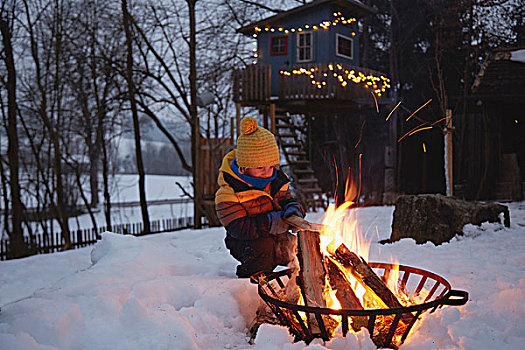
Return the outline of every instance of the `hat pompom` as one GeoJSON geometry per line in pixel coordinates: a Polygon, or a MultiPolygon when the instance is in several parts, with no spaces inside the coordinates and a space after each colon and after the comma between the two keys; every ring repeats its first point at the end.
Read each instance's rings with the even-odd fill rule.
{"type": "Polygon", "coordinates": [[[240,126],[242,134],[247,135],[251,134],[257,130],[258,125],[257,120],[252,117],[247,116],[241,120],[240,126]]]}

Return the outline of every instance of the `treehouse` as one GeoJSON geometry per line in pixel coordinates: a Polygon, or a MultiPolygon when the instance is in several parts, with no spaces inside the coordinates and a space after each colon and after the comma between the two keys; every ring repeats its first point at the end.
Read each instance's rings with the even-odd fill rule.
{"type": "Polygon", "coordinates": [[[243,115],[243,107],[252,107],[247,114],[253,113],[254,107],[260,114],[264,126],[270,129],[277,137],[283,156],[282,166],[292,179],[292,184],[299,198],[313,208],[322,204],[322,193],[336,194],[340,199],[344,199],[345,180],[349,170],[354,179],[362,179],[355,185],[362,189],[365,202],[379,204],[389,200],[395,190],[395,127],[394,118],[388,123],[379,116],[379,111],[391,110],[390,81],[386,74],[364,67],[360,64],[358,23],[359,19],[374,13],[372,9],[354,0],[316,0],[240,28],[238,32],[252,38],[253,52],[253,63],[233,73],[233,93],[237,108],[237,124],[243,115]]]}

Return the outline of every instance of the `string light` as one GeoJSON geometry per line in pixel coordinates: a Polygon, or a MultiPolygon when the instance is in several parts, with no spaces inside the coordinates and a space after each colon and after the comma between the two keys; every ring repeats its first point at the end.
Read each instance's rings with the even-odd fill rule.
{"type": "MultiPolygon", "coordinates": [[[[340,24],[345,25],[349,25],[356,22],[356,18],[346,18],[342,16],[341,12],[334,12],[333,14],[335,18],[333,21],[327,20],[323,21],[316,25],[312,25],[306,24],[302,27],[284,29],[283,27],[274,28],[272,27],[265,27],[263,28],[255,26],[255,34],[253,34],[253,37],[257,37],[258,33],[264,31],[268,31],[273,32],[278,31],[287,33],[289,31],[293,32],[298,31],[302,31],[304,26],[304,29],[308,29],[312,28],[314,30],[318,30],[319,28],[326,29],[332,26],[336,26],[340,24]]],[[[355,32],[351,34],[355,37],[355,32]]]]}
{"type": "Polygon", "coordinates": [[[370,89],[379,97],[390,88],[390,79],[381,75],[382,76],[374,76],[372,73],[366,74],[362,72],[357,72],[353,69],[349,70],[340,64],[328,64],[327,68],[330,73],[329,75],[324,69],[320,71],[319,68],[306,68],[302,67],[289,71],[281,69],[280,74],[284,76],[301,75],[307,75],[311,80],[312,84],[320,88],[327,85],[326,80],[329,76],[335,78],[344,88],[350,83],[359,84],[363,84],[365,88],[370,89]]]}
{"type": "MultiPolygon", "coordinates": [[[[341,12],[334,12],[333,15],[335,19],[331,21],[327,20],[321,22],[321,23],[314,25],[305,24],[303,27],[291,28],[287,28],[279,27],[275,28],[271,27],[265,27],[263,28],[259,27],[255,27],[255,32],[252,36],[257,39],[259,32],[282,32],[286,34],[297,32],[301,32],[304,30],[309,30],[311,29],[315,31],[321,29],[327,29],[332,26],[335,26],[340,24],[345,25],[349,25],[356,22],[356,18],[346,18],[342,16],[341,12]]],[[[356,32],[352,32],[352,36],[356,36],[356,32]]],[[[253,58],[257,58],[257,54],[254,54],[253,58]]],[[[255,40],[252,44],[257,45],[255,40]]],[[[254,59],[254,65],[256,62],[254,59]]]]}

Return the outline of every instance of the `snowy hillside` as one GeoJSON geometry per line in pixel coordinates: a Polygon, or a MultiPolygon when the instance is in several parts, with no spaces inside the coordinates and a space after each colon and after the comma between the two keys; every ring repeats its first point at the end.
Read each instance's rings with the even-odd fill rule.
{"type": "MultiPolygon", "coordinates": [[[[36,256],[0,263],[0,348],[5,350],[34,349],[327,349],[375,349],[365,331],[349,334],[345,339],[337,338],[326,344],[316,340],[309,346],[303,343],[293,343],[285,328],[265,324],[260,330],[253,346],[247,343],[246,328],[253,318],[259,302],[255,286],[245,279],[237,279],[234,274],[236,261],[230,257],[223,243],[224,229],[214,228],[199,231],[189,230],[139,238],[106,233],[96,246],[57,254],[36,256]]],[[[525,339],[525,203],[511,203],[511,228],[497,224],[485,224],[480,227],[466,226],[465,235],[439,247],[429,244],[417,246],[410,239],[387,245],[372,243],[370,261],[389,261],[391,256],[396,257],[400,263],[430,270],[446,278],[454,289],[468,290],[471,299],[465,306],[444,308],[424,317],[415,327],[402,349],[522,349],[525,339]]],[[[393,207],[370,207],[359,209],[359,218],[363,231],[378,232],[380,240],[389,236],[393,207]]],[[[321,221],[321,213],[309,215],[310,220],[321,221]]]]}

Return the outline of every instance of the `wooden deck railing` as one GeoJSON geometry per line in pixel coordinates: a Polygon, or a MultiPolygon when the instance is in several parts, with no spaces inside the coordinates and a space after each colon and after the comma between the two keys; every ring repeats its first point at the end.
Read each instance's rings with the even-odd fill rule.
{"type": "Polygon", "coordinates": [[[233,98],[235,102],[244,103],[262,103],[268,101],[271,95],[271,66],[267,65],[251,65],[243,69],[233,71],[233,98]]]}
{"type": "Polygon", "coordinates": [[[348,77],[348,72],[354,71],[355,76],[361,73],[365,76],[373,75],[377,77],[384,76],[382,73],[361,67],[351,66],[344,66],[336,64],[313,64],[311,65],[303,65],[297,68],[292,67],[285,71],[292,72],[301,68],[310,72],[307,74],[294,74],[288,75],[280,74],[279,79],[279,99],[283,100],[306,99],[322,99],[351,100],[370,99],[372,88],[364,82],[360,83],[353,83],[348,77]],[[344,86],[337,76],[341,76],[348,83],[344,86]]]}
{"type": "MultiPolygon", "coordinates": [[[[282,67],[282,70],[293,74],[288,75],[281,74],[277,77],[271,77],[271,65],[253,65],[241,70],[234,71],[234,101],[244,104],[255,104],[269,101],[271,94],[271,80],[276,78],[279,82],[278,98],[283,101],[288,100],[324,100],[328,99],[350,101],[370,100],[374,85],[369,85],[365,82],[355,83],[348,78],[348,71],[358,76],[360,72],[365,76],[372,75],[376,77],[386,76],[383,73],[362,67],[335,64],[316,64],[282,67]],[[308,74],[295,74],[291,72],[301,69],[308,70],[308,74]],[[347,83],[345,87],[338,78],[339,74],[347,83]],[[320,87],[314,82],[320,82],[320,87]]],[[[388,97],[389,88],[381,97],[388,97]]],[[[383,79],[377,82],[379,87],[383,85],[383,79]]]]}

